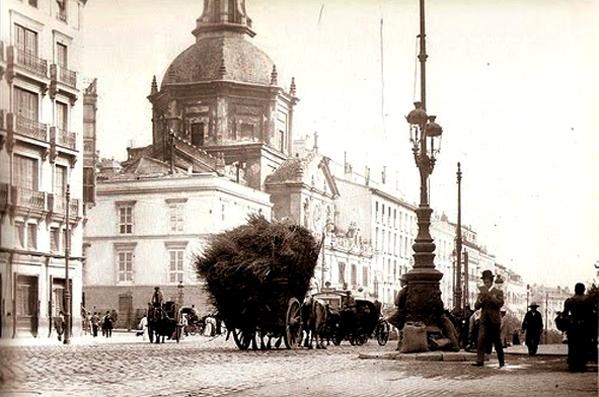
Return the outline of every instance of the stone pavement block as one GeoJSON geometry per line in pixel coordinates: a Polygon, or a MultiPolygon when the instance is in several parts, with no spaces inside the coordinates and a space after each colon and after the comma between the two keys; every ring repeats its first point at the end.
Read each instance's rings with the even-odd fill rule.
{"type": "Polygon", "coordinates": [[[443,356],[442,360],[451,362],[458,361],[475,361],[476,359],[476,354],[472,353],[464,352],[445,352],[441,354],[443,355],[443,356]]]}
{"type": "Polygon", "coordinates": [[[417,353],[416,356],[416,361],[442,361],[443,357],[442,353],[438,352],[428,352],[424,353],[417,353]]]}

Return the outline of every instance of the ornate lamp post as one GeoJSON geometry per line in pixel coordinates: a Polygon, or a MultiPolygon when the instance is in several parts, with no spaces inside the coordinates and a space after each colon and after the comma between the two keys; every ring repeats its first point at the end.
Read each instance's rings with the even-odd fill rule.
{"type": "Polygon", "coordinates": [[[64,243],[65,247],[65,278],[64,301],[65,306],[64,311],[65,324],[64,325],[64,344],[70,344],[71,325],[71,312],[70,308],[71,304],[71,295],[69,277],[70,242],[70,221],[69,217],[70,207],[70,185],[67,183],[66,190],[66,196],[65,203],[66,209],[65,213],[66,221],[65,239],[64,243]]]}
{"type": "Polygon", "coordinates": [[[184,301],[184,286],[182,281],[179,281],[178,286],[177,284],[178,294],[177,298],[179,306],[182,306],[184,301]]]}
{"type": "Polygon", "coordinates": [[[461,257],[462,246],[461,215],[461,184],[462,174],[459,161],[457,164],[458,169],[457,172],[458,196],[458,211],[456,231],[456,246],[455,253],[456,257],[455,282],[454,305],[454,309],[460,313],[462,309],[462,300],[461,257]]]}
{"type": "Polygon", "coordinates": [[[443,310],[443,304],[439,287],[439,281],[443,274],[434,268],[435,246],[430,231],[430,221],[432,210],[429,206],[428,179],[433,171],[437,155],[440,150],[441,126],[435,122],[436,116],[429,116],[426,112],[426,80],[425,67],[426,57],[424,0],[420,0],[420,51],[418,57],[420,62],[421,90],[421,101],[414,103],[415,109],[410,112],[406,118],[410,126],[410,135],[415,162],[420,172],[420,201],[419,206],[416,210],[418,227],[418,233],[413,245],[414,255],[414,266],[406,275],[408,285],[407,302],[407,321],[422,321],[427,324],[435,324],[443,310]]]}

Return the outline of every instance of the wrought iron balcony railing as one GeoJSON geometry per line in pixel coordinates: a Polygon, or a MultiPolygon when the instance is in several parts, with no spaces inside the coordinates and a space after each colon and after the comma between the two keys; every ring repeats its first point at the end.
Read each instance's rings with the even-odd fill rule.
{"type": "Polygon", "coordinates": [[[46,60],[38,58],[36,55],[15,47],[16,57],[16,63],[23,68],[39,76],[43,77],[47,77],[48,71],[48,64],[46,60]]]}
{"type": "Polygon", "coordinates": [[[56,127],[56,131],[54,139],[57,145],[75,150],[76,148],[76,133],[67,131],[56,127]]]}
{"type": "Polygon", "coordinates": [[[4,209],[8,203],[9,202],[8,197],[9,199],[9,185],[6,183],[0,183],[0,211],[4,209]]]}
{"type": "Polygon", "coordinates": [[[59,81],[71,87],[76,88],[77,77],[77,73],[68,69],[65,67],[59,65],[57,68],[58,70],[57,76],[59,81]]]}
{"type": "Polygon", "coordinates": [[[11,204],[21,207],[25,207],[31,210],[35,210],[44,211],[46,207],[45,204],[45,193],[38,191],[29,189],[24,187],[16,186],[12,186],[11,191],[11,204]]]}
{"type": "Polygon", "coordinates": [[[46,142],[48,139],[48,128],[46,124],[38,122],[37,120],[32,120],[21,115],[16,115],[16,132],[20,134],[28,136],[46,142]]]}
{"type": "MultiPolygon", "coordinates": [[[[64,215],[66,214],[66,198],[63,196],[55,194],[48,194],[48,205],[49,211],[55,214],[64,215]]],[[[74,218],[78,217],[79,213],[79,204],[80,200],[78,199],[71,198],[69,205],[69,217],[74,218]]]]}

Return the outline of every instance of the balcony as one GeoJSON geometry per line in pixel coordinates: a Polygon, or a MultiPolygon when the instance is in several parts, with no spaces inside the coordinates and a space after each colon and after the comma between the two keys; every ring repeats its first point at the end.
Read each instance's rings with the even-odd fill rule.
{"type": "Polygon", "coordinates": [[[15,55],[13,59],[18,66],[40,77],[47,78],[48,70],[48,64],[46,60],[38,58],[37,56],[33,54],[17,48],[13,47],[9,47],[9,53],[12,48],[15,55]]]}
{"type": "Polygon", "coordinates": [[[77,73],[68,69],[65,67],[59,65],[57,68],[57,80],[62,83],[73,88],[76,88],[77,77],[77,73]]]}
{"type": "Polygon", "coordinates": [[[30,212],[42,213],[46,211],[46,193],[18,186],[12,186],[11,191],[11,204],[15,207],[30,212]]]}
{"type": "Polygon", "coordinates": [[[59,128],[51,128],[51,140],[57,145],[74,150],[76,150],[76,133],[67,131],[59,128]]]}
{"type": "Polygon", "coordinates": [[[5,183],[0,183],[0,210],[2,213],[6,209],[9,202],[9,185],[5,183]]]}
{"type": "MultiPolygon", "coordinates": [[[[48,194],[48,208],[49,214],[53,219],[58,220],[64,219],[64,217],[66,214],[66,197],[55,194],[48,194]]],[[[69,204],[69,217],[71,220],[75,220],[79,218],[79,204],[80,200],[71,198],[69,204]]]]}
{"type": "Polygon", "coordinates": [[[38,122],[37,120],[32,120],[20,115],[16,115],[16,121],[15,132],[19,134],[27,136],[44,142],[48,142],[48,127],[46,124],[38,122]]]}

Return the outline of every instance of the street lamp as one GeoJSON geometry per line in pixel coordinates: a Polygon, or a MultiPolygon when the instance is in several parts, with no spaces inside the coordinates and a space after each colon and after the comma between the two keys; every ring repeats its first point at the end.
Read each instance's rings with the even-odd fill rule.
{"type": "Polygon", "coordinates": [[[64,300],[65,309],[64,310],[64,344],[70,344],[71,330],[71,312],[70,308],[71,304],[71,295],[69,277],[70,242],[70,190],[70,184],[67,184],[65,202],[66,207],[65,216],[66,220],[65,241],[65,277],[64,300]]]}
{"type": "Polygon", "coordinates": [[[183,281],[179,281],[179,284],[177,285],[178,295],[178,300],[179,306],[181,306],[183,305],[184,297],[184,288],[183,281]]]}
{"type": "Polygon", "coordinates": [[[428,187],[428,178],[432,174],[437,156],[440,150],[440,142],[443,130],[440,125],[436,123],[436,117],[426,113],[426,72],[425,65],[427,57],[426,51],[425,32],[424,0],[420,0],[420,51],[418,57],[420,63],[421,91],[421,101],[414,103],[415,107],[406,118],[410,126],[410,138],[415,162],[420,174],[420,203],[416,210],[418,227],[418,233],[413,245],[414,255],[414,267],[406,273],[407,287],[407,321],[421,321],[427,324],[437,324],[443,309],[443,304],[439,287],[439,282],[443,274],[434,268],[435,246],[430,231],[430,221],[432,210],[429,206],[428,187]]]}
{"type": "Polygon", "coordinates": [[[325,272],[326,268],[325,263],[325,241],[326,233],[329,231],[333,231],[334,229],[334,223],[328,218],[323,228],[322,235],[321,248],[322,246],[322,253],[321,276],[321,290],[324,288],[325,284],[324,277],[325,279],[325,272]]]}

